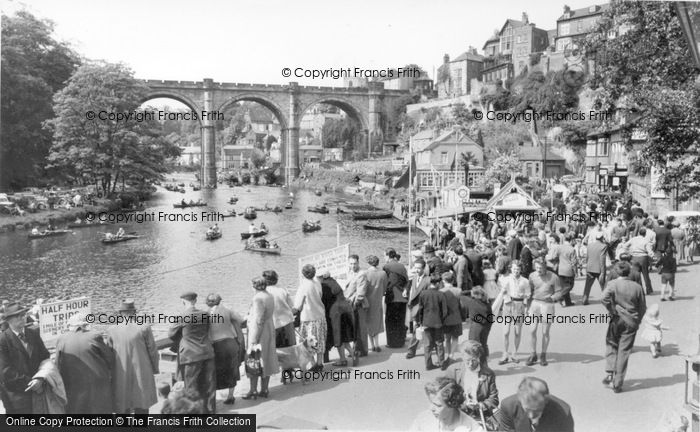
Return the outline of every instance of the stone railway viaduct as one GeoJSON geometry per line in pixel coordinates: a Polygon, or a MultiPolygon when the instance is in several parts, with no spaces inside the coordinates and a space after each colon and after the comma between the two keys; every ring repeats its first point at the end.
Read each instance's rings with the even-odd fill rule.
{"type": "MultiPolygon", "coordinates": [[[[203,112],[223,112],[236,103],[242,101],[254,101],[266,107],[273,113],[280,125],[282,132],[281,140],[282,166],[286,181],[297,176],[299,172],[299,127],[301,119],[308,110],[316,104],[323,103],[338,107],[359,124],[361,131],[361,141],[367,154],[377,146],[381,146],[387,133],[382,127],[387,127],[388,123],[385,119],[386,109],[395,100],[410,93],[402,90],[385,90],[383,82],[370,82],[367,88],[352,88],[300,86],[295,81],[285,85],[247,84],[235,83],[216,83],[211,79],[205,79],[201,82],[146,80],[142,81],[151,89],[144,102],[156,98],[170,98],[178,101],[199,114],[203,112]]],[[[201,181],[203,187],[216,187],[217,183],[215,156],[215,128],[213,119],[200,118],[202,138],[202,164],[201,181]]]]}

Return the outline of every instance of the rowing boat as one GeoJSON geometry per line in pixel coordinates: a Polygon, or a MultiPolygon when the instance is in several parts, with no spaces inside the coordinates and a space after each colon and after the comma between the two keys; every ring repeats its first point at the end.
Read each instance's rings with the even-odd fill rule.
{"type": "Polygon", "coordinates": [[[247,219],[251,220],[256,218],[257,216],[257,214],[255,208],[251,207],[249,207],[245,209],[244,216],[247,219]]]}
{"type": "Polygon", "coordinates": [[[315,222],[317,223],[312,223],[302,224],[302,230],[305,234],[306,233],[317,231],[321,229],[321,226],[319,222],[315,222]]]}
{"type": "Polygon", "coordinates": [[[364,229],[370,230],[393,231],[408,231],[408,225],[399,223],[395,224],[389,224],[363,224],[364,229]]]}
{"type": "Polygon", "coordinates": [[[393,213],[390,211],[353,211],[352,214],[353,219],[357,220],[362,219],[384,219],[393,217],[393,213]]]}
{"type": "Polygon", "coordinates": [[[111,244],[115,243],[122,242],[139,238],[139,236],[135,235],[128,235],[128,234],[121,237],[119,237],[105,238],[101,239],[102,243],[107,244],[111,244]]]}
{"type": "Polygon", "coordinates": [[[307,211],[312,212],[325,214],[329,213],[329,211],[327,207],[323,206],[321,207],[316,206],[312,207],[308,207],[307,211]]]}
{"type": "Polygon", "coordinates": [[[73,232],[70,230],[45,230],[47,231],[40,232],[37,234],[31,234],[33,233],[28,234],[28,238],[33,239],[35,239],[47,237],[60,235],[64,235],[73,232]]]}
{"type": "Polygon", "coordinates": [[[278,256],[281,252],[281,248],[263,248],[251,246],[246,246],[245,249],[246,250],[254,252],[257,252],[269,254],[278,254],[278,256]]]}
{"type": "Polygon", "coordinates": [[[285,209],[292,209],[293,205],[293,202],[292,201],[288,201],[285,205],[285,209]]]}
{"type": "Polygon", "coordinates": [[[183,204],[181,203],[173,204],[173,207],[176,208],[181,208],[196,207],[200,207],[205,206],[208,204],[205,202],[203,203],[199,202],[197,203],[187,203],[183,204]]]}
{"type": "Polygon", "coordinates": [[[241,233],[241,237],[242,239],[246,239],[251,238],[251,237],[256,238],[264,236],[268,234],[268,231],[266,230],[262,231],[259,231],[255,233],[241,233]]]}
{"type": "Polygon", "coordinates": [[[227,217],[236,217],[237,215],[235,209],[229,209],[226,214],[222,214],[222,217],[226,218],[227,217]]]}
{"type": "Polygon", "coordinates": [[[214,240],[222,237],[222,233],[221,231],[217,231],[215,232],[207,232],[206,235],[206,239],[209,240],[214,240]]]}

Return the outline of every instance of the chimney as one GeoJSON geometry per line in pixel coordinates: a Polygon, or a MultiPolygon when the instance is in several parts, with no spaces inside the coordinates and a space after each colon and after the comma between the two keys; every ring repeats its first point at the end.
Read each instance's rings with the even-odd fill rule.
{"type": "Polygon", "coordinates": [[[450,59],[449,55],[448,54],[444,54],[443,59],[443,63],[449,63],[450,59]]]}
{"type": "Polygon", "coordinates": [[[523,23],[528,24],[529,22],[529,21],[527,13],[523,12],[522,15],[522,19],[523,23]]]}
{"type": "Polygon", "coordinates": [[[565,14],[569,13],[571,9],[570,8],[568,5],[565,5],[564,8],[564,14],[565,14]]]}

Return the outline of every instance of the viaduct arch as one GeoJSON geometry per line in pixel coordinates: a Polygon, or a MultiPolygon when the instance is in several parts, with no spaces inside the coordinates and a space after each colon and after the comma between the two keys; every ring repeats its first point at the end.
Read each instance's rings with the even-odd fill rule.
{"type": "MultiPolygon", "coordinates": [[[[299,172],[299,126],[304,113],[317,103],[326,103],[340,108],[361,125],[361,140],[364,154],[368,154],[371,150],[383,144],[384,137],[392,135],[382,129],[382,117],[386,113],[385,109],[392,100],[406,95],[409,91],[399,90],[385,90],[383,82],[370,82],[366,88],[349,88],[300,86],[295,81],[285,85],[249,84],[233,83],[217,83],[206,77],[202,82],[147,80],[142,81],[150,90],[145,99],[170,98],[181,102],[199,114],[221,112],[239,101],[253,101],[259,103],[269,109],[277,119],[282,130],[281,142],[282,156],[282,166],[286,181],[297,176],[299,172]]],[[[202,115],[200,119],[202,138],[202,171],[200,177],[203,187],[216,187],[217,183],[215,155],[215,137],[214,118],[202,115]]]]}

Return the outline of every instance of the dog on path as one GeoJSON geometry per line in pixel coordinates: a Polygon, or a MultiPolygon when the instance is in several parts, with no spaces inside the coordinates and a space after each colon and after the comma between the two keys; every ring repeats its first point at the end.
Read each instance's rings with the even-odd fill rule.
{"type": "MultiPolygon", "coordinates": [[[[318,343],[314,335],[310,335],[308,338],[293,346],[281,348],[277,348],[276,352],[280,366],[283,370],[282,377],[282,383],[286,385],[286,380],[289,379],[290,384],[293,380],[293,370],[300,369],[303,373],[313,368],[318,350],[318,343]]],[[[306,384],[306,379],[302,379],[302,383],[306,384]]]]}

